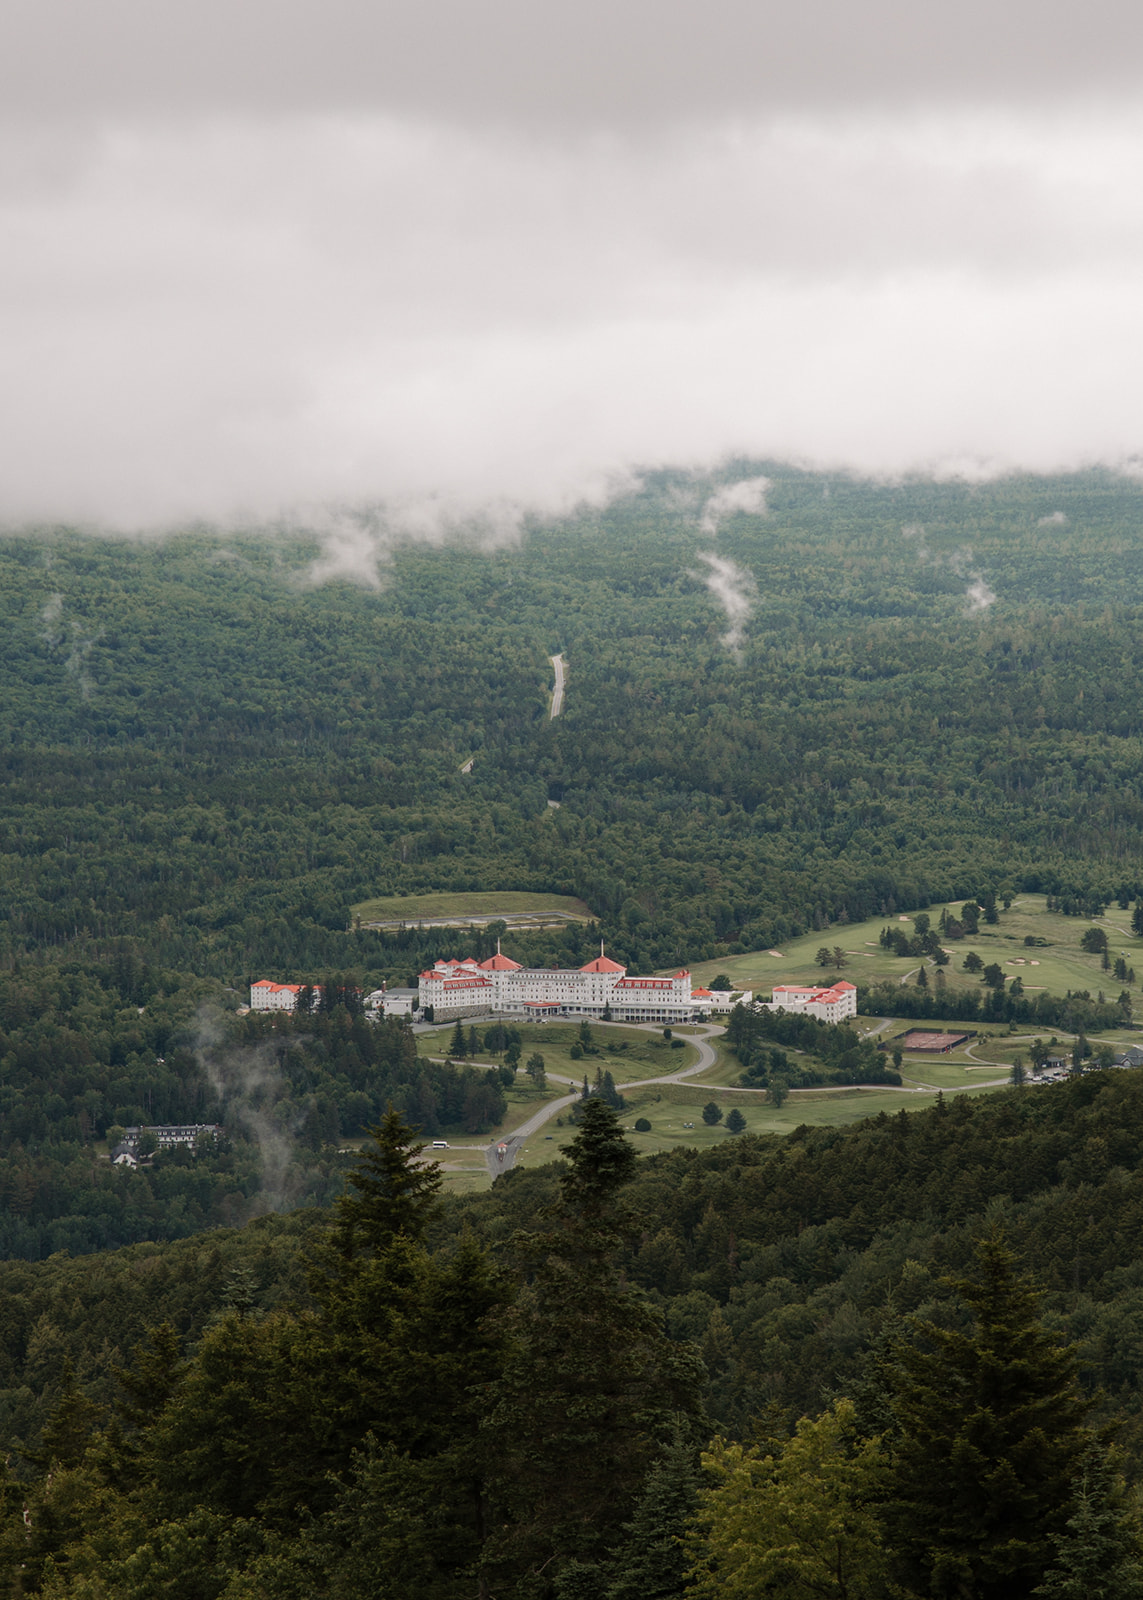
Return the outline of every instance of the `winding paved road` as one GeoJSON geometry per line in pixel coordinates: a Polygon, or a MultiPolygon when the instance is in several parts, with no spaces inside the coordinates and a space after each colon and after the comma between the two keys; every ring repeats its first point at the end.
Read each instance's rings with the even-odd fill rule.
{"type": "Polygon", "coordinates": [[[550,715],[552,721],[561,714],[564,696],[565,676],[565,667],[562,652],[550,657],[555,673],[555,680],[550,715]]]}
{"type": "MultiPolygon", "coordinates": [[[[581,1096],[578,1087],[576,1091],[544,1106],[509,1135],[486,1147],[485,1154],[488,1169],[494,1178],[512,1169],[519,1150],[525,1142],[547,1122],[577,1102],[581,1096]]],[[[674,1074],[623,1084],[623,1090],[660,1084],[678,1083],[703,1071],[714,1064],[717,1055],[708,1040],[723,1033],[724,1027],[710,1024],[701,1035],[687,1035],[688,1042],[695,1044],[699,1054],[698,1061],[674,1074]]],[[[554,1081],[576,1082],[561,1075],[549,1073],[548,1077],[554,1081]]],[[[658,1025],[646,1025],[648,1031],[658,1031],[658,1025]]],[[[597,1026],[609,1026],[609,1024],[593,1024],[597,1026]]]]}

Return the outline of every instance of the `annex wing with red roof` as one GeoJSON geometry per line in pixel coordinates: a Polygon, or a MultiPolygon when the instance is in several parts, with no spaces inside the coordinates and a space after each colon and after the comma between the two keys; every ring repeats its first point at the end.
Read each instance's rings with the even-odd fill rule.
{"type": "MultiPolygon", "coordinates": [[[[305,985],[299,984],[280,984],[266,979],[252,983],[250,989],[250,1010],[272,1010],[293,1012],[296,1008],[298,997],[305,985]]],[[[315,1000],[321,997],[321,986],[310,986],[315,1000]]]]}
{"type": "Polygon", "coordinates": [[[856,986],[842,979],[831,986],[775,985],[769,1010],[803,1013],[829,1023],[837,1023],[857,1014],[856,986]]]}

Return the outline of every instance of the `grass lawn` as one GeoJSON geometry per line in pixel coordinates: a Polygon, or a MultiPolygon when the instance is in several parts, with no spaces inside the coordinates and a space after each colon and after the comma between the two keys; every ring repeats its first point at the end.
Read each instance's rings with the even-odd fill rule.
{"type": "MultiPolygon", "coordinates": [[[[979,935],[946,944],[952,959],[943,970],[949,989],[980,988],[980,978],[962,971],[964,956],[973,949],[985,964],[999,962],[1008,978],[1021,976],[1027,993],[1042,989],[1054,994],[1087,989],[1094,997],[1101,989],[1111,1000],[1126,986],[1102,969],[1101,957],[1080,950],[1080,939],[1086,929],[1095,924],[1107,932],[1112,963],[1121,953],[1129,967],[1137,968],[1137,982],[1127,985],[1138,1004],[1143,966],[1143,942],[1130,933],[1130,914],[1113,906],[1099,923],[1047,911],[1045,896],[1022,895],[994,926],[981,922],[979,935]],[[1044,946],[1030,947],[1023,944],[1027,935],[1047,940],[1044,946]]],[[[694,969],[695,984],[707,984],[716,974],[725,974],[735,986],[767,995],[776,982],[827,983],[840,976],[860,985],[886,980],[912,981],[920,964],[917,959],[895,957],[878,946],[880,930],[892,922],[911,930],[912,916],[895,915],[809,933],[786,943],[780,954],[760,950],[700,964],[694,969]],[[847,965],[842,969],[818,967],[815,956],[822,946],[841,948],[847,965]]],[[[937,903],[927,909],[935,928],[943,906],[937,903]]],[[[950,914],[959,908],[952,902],[950,914]]]]}
{"type": "Polygon", "coordinates": [[[546,913],[560,914],[561,920],[592,921],[595,915],[583,900],[567,896],[509,891],[505,892],[445,892],[375,898],[351,906],[351,915],[363,922],[400,920],[406,922],[447,918],[464,918],[531,917],[546,913]]]}
{"type": "MultiPolygon", "coordinates": [[[[521,1038],[521,1080],[523,1065],[535,1050],[544,1057],[546,1071],[581,1080],[585,1074],[593,1079],[597,1067],[610,1071],[617,1084],[655,1076],[664,1076],[682,1070],[699,1059],[692,1043],[681,1049],[673,1049],[658,1030],[652,1032],[616,1025],[592,1025],[592,1038],[598,1054],[584,1054],[578,1061],[570,1055],[571,1046],[579,1040],[579,1024],[574,1022],[549,1022],[538,1024],[517,1024],[506,1018],[506,1024],[517,1027],[521,1038]]],[[[455,1023],[416,1036],[418,1054],[443,1058],[447,1053],[455,1023]]],[[[494,1058],[482,1053],[476,1064],[493,1064],[494,1058]]],[[[484,1028],[477,1024],[477,1031],[483,1034],[484,1028]]]]}
{"type": "MultiPolygon", "coordinates": [[[[936,1092],[903,1092],[877,1088],[794,1092],[780,1109],[764,1104],[761,1096],[735,1095],[704,1091],[701,1083],[692,1088],[681,1085],[634,1092],[621,1118],[631,1144],[640,1155],[680,1147],[710,1148],[735,1138],[720,1124],[710,1128],[702,1122],[701,1109],[711,1099],[727,1114],[734,1104],[743,1112],[749,1133],[786,1135],[802,1124],[832,1127],[848,1126],[884,1111],[889,1115],[920,1110],[935,1103],[936,1092]],[[634,1133],[634,1121],[643,1117],[653,1125],[650,1133],[634,1133]]],[[[559,1128],[552,1122],[527,1141],[517,1159],[527,1165],[539,1165],[558,1158],[562,1149],[574,1139],[575,1129],[569,1124],[559,1128]]],[[[990,1092],[976,1084],[975,1092],[990,1092]]]]}
{"type": "Polygon", "coordinates": [[[692,1084],[716,1086],[737,1084],[743,1070],[742,1065],[721,1040],[712,1038],[709,1042],[716,1051],[716,1064],[687,1081],[692,1084]]]}

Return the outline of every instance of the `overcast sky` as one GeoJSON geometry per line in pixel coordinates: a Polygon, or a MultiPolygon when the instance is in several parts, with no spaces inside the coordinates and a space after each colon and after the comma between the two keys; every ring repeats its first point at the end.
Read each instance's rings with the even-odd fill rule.
{"type": "Polygon", "coordinates": [[[660,463],[710,465],[733,451],[890,473],[909,468],[972,472],[1143,461],[1143,8],[1128,4],[801,0],[781,6],[744,0],[480,0],[305,0],[0,0],[0,520],[80,520],[143,528],[197,517],[323,516],[336,505],[381,502],[406,526],[476,511],[496,521],[521,506],[558,510],[660,463]]]}

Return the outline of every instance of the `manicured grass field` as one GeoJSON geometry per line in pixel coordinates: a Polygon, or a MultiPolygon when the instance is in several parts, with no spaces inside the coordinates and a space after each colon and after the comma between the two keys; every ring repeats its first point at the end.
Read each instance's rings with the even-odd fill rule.
{"type": "Polygon", "coordinates": [[[586,903],[577,898],[561,895],[508,891],[504,892],[447,892],[377,898],[364,901],[351,907],[352,916],[366,922],[399,920],[408,921],[474,917],[484,918],[534,916],[546,913],[560,913],[564,919],[586,922],[594,920],[594,915],[586,903]]]}
{"type": "Polygon", "coordinates": [[[688,1081],[694,1084],[715,1086],[736,1084],[743,1071],[742,1065],[721,1040],[716,1038],[709,1041],[716,1051],[716,1061],[714,1065],[688,1081]]]}
{"type": "MultiPolygon", "coordinates": [[[[786,1135],[802,1124],[832,1127],[848,1126],[884,1111],[889,1115],[920,1110],[935,1103],[935,1092],[903,1092],[877,1088],[795,1092],[780,1109],[764,1104],[758,1098],[705,1091],[700,1083],[693,1089],[670,1085],[659,1091],[650,1089],[632,1094],[621,1118],[630,1141],[640,1155],[680,1147],[708,1148],[734,1139],[722,1123],[710,1128],[702,1122],[701,1108],[709,1099],[720,1105],[725,1116],[734,1104],[744,1113],[747,1133],[786,1135]],[[634,1121],[642,1117],[652,1123],[651,1133],[635,1133],[634,1121]]],[[[531,1166],[555,1159],[576,1134],[570,1123],[561,1128],[551,1122],[525,1143],[518,1161],[531,1166]]],[[[976,1085],[973,1092],[993,1092],[976,1085]]]]}
{"type": "MultiPolygon", "coordinates": [[[[1022,895],[994,926],[981,921],[978,935],[945,944],[952,957],[943,971],[949,989],[980,988],[980,976],[965,973],[962,964],[966,953],[974,950],[985,964],[999,962],[1009,980],[1019,974],[1029,995],[1041,989],[1060,996],[1070,990],[1086,990],[1113,998],[1126,986],[1102,969],[1100,957],[1080,950],[1080,938],[1093,921],[1047,911],[1045,896],[1022,895]],[[1046,939],[1046,946],[1025,946],[1026,935],[1046,939]]],[[[881,949],[878,940],[882,928],[891,923],[911,931],[913,916],[894,915],[809,933],[786,943],[779,955],[758,951],[699,964],[694,970],[695,983],[705,984],[722,973],[736,986],[768,994],[776,982],[827,983],[840,976],[860,985],[886,980],[913,982],[920,960],[896,957],[881,949]],[[817,966],[816,953],[822,947],[842,949],[847,964],[840,970],[817,966]]],[[[1138,1004],[1143,973],[1143,942],[1130,933],[1130,914],[1113,906],[1098,924],[1108,935],[1111,961],[1122,954],[1128,966],[1137,968],[1137,982],[1127,986],[1138,1004]]],[[[937,903],[927,909],[935,929],[943,906],[937,903]]],[[[929,962],[929,977],[932,984],[935,970],[929,962]]],[[[951,903],[950,915],[958,911],[958,903],[951,903]]]]}
{"type": "MultiPolygon", "coordinates": [[[[535,1050],[544,1057],[546,1071],[581,1081],[585,1074],[592,1079],[598,1066],[611,1072],[616,1084],[675,1073],[694,1063],[699,1058],[692,1043],[675,1050],[662,1037],[661,1030],[649,1031],[615,1025],[592,1025],[592,1039],[598,1052],[575,1059],[570,1055],[571,1046],[579,1040],[579,1023],[555,1022],[516,1025],[520,1034],[522,1054],[519,1076],[523,1080],[523,1065],[535,1050]]],[[[418,1054],[440,1057],[447,1055],[455,1024],[449,1024],[417,1036],[418,1054]]],[[[477,1061],[493,1065],[495,1058],[483,1051],[477,1061]]],[[[483,1033],[487,1025],[476,1024],[478,1032],[483,1033]]]]}

